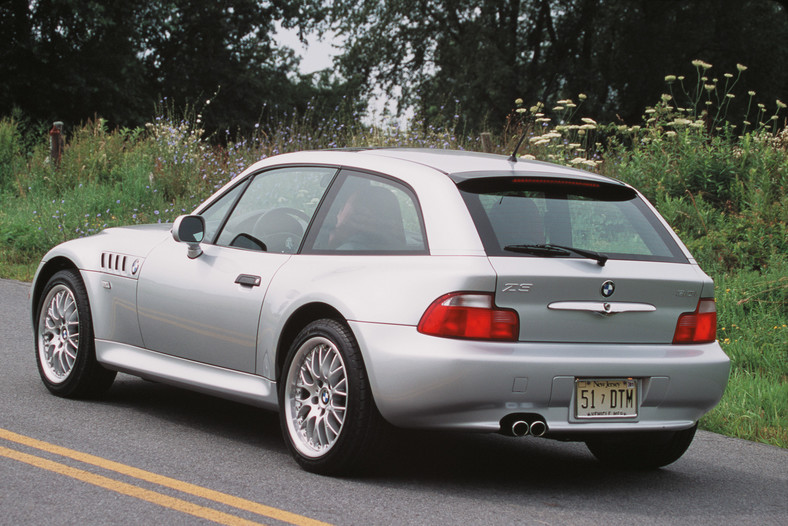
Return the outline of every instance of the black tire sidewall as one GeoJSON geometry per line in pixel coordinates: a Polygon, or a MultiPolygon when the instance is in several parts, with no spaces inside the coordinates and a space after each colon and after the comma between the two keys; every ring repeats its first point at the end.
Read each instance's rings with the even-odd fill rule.
{"type": "Polygon", "coordinates": [[[674,432],[634,433],[629,436],[617,436],[609,441],[602,437],[586,442],[587,447],[597,459],[611,466],[621,469],[645,470],[658,468],[671,464],[680,458],[690,446],[699,424],[695,423],[692,427],[674,432]]]}
{"type": "Polygon", "coordinates": [[[332,319],[321,319],[308,324],[298,335],[290,347],[282,369],[278,387],[280,423],[288,449],[302,468],[313,473],[336,475],[346,473],[355,469],[365,459],[373,441],[372,435],[378,426],[379,414],[373,400],[360,351],[350,329],[344,324],[332,319]],[[289,402],[285,397],[286,383],[289,377],[289,372],[299,348],[308,340],[316,336],[326,338],[335,344],[345,363],[348,387],[348,394],[346,416],[340,435],[329,451],[318,457],[308,457],[299,452],[294,444],[288,427],[286,406],[289,402]]]}
{"type": "Polygon", "coordinates": [[[54,394],[67,398],[78,398],[98,394],[108,388],[115,376],[115,372],[103,369],[96,360],[94,335],[91,311],[86,288],[77,270],[66,269],[57,272],[49,280],[43,290],[36,311],[35,324],[34,343],[37,367],[42,380],[47,389],[54,394]],[[43,369],[41,351],[39,347],[39,328],[44,311],[47,307],[44,303],[51,290],[58,285],[62,285],[68,288],[74,296],[77,308],[79,320],[79,340],[76,359],[68,378],[62,382],[56,383],[48,379],[43,369]]]}

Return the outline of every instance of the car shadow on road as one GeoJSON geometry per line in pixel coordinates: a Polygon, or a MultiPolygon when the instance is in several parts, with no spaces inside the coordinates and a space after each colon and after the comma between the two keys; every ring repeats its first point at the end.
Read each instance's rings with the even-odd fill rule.
{"type": "Polygon", "coordinates": [[[124,411],[135,410],[144,413],[150,417],[166,421],[173,424],[185,426],[210,434],[215,437],[221,437],[255,446],[284,452],[287,448],[282,441],[279,425],[278,416],[275,412],[205,394],[125,375],[120,375],[107,394],[97,402],[114,407],[122,407],[124,411]]]}
{"type": "MultiPolygon", "coordinates": [[[[464,480],[478,482],[491,481],[502,484],[546,487],[554,484],[565,489],[575,479],[579,487],[587,487],[588,478],[600,483],[629,484],[633,480],[643,479],[645,472],[628,472],[609,469],[595,460],[582,443],[562,442],[531,437],[515,438],[492,434],[405,430],[388,427],[385,443],[373,461],[348,478],[370,481],[377,480],[415,480],[459,483],[464,480]]],[[[279,452],[287,451],[279,427],[278,415],[274,412],[215,397],[133,377],[122,376],[102,400],[102,404],[142,412],[149,416],[238,442],[279,452]]],[[[651,472],[650,477],[671,476],[664,470],[651,472]]]]}

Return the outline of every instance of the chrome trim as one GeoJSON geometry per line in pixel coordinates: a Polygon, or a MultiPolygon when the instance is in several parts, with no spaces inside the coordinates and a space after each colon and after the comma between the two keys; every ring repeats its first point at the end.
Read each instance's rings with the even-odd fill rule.
{"type": "Polygon", "coordinates": [[[643,303],[619,302],[599,302],[577,301],[564,301],[562,302],[554,302],[547,305],[548,309],[555,310],[578,311],[585,311],[603,315],[609,315],[627,312],[653,312],[657,310],[654,305],[643,303]]]}

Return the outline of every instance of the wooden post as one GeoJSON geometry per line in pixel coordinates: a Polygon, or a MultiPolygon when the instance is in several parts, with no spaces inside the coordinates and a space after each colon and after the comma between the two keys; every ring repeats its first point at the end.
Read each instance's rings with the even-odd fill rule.
{"type": "Polygon", "coordinates": [[[60,163],[64,146],[64,139],[62,134],[63,122],[61,121],[55,121],[52,128],[49,132],[50,138],[50,153],[51,161],[56,168],[59,168],[60,163]]]}
{"type": "Polygon", "coordinates": [[[491,133],[487,132],[483,132],[480,136],[482,148],[482,151],[486,153],[492,153],[493,149],[492,138],[491,133]]]}

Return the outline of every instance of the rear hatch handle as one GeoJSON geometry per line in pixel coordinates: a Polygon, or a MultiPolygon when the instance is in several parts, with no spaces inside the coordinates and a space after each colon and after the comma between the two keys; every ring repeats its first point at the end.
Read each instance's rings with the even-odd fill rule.
{"type": "Polygon", "coordinates": [[[585,311],[604,316],[629,312],[655,312],[657,308],[653,305],[645,303],[623,302],[601,302],[579,301],[563,301],[561,302],[554,302],[547,305],[548,309],[555,310],[578,311],[585,311]]]}

